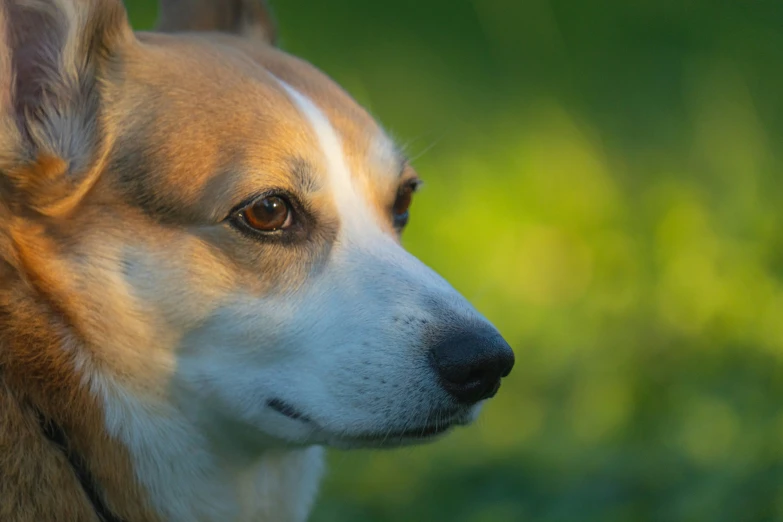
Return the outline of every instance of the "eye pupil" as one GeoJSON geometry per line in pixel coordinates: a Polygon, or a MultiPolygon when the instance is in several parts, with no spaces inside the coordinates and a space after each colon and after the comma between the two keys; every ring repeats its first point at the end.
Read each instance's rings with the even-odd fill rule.
{"type": "Polygon", "coordinates": [[[290,209],[288,203],[282,198],[278,196],[268,196],[257,201],[247,208],[245,212],[245,219],[248,225],[255,229],[262,231],[274,231],[286,227],[290,222],[290,209]]]}
{"type": "Polygon", "coordinates": [[[405,215],[407,213],[412,202],[412,198],[413,190],[411,186],[406,186],[400,191],[394,204],[393,211],[396,217],[405,215]]]}
{"type": "Polygon", "coordinates": [[[394,222],[394,226],[399,229],[402,229],[407,224],[409,217],[409,210],[416,187],[413,183],[409,183],[400,188],[396,199],[392,208],[394,222]]]}

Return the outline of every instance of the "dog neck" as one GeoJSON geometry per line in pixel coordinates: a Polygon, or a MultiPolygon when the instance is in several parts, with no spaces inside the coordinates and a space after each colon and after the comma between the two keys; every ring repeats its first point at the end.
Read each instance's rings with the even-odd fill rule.
{"type": "MultiPolygon", "coordinates": [[[[121,460],[122,448],[112,447],[109,440],[97,440],[97,446],[78,441],[61,426],[30,406],[25,408],[6,393],[0,397],[5,422],[1,434],[3,456],[0,460],[0,475],[6,478],[0,488],[3,498],[17,498],[16,502],[4,503],[0,508],[1,520],[12,522],[30,522],[34,520],[96,520],[104,522],[137,522],[203,520],[304,521],[317,491],[322,460],[320,447],[298,450],[268,450],[246,466],[218,465],[204,474],[192,474],[194,459],[183,458],[173,461],[156,463],[161,472],[145,475],[126,470],[126,475],[106,476],[111,467],[98,459],[121,460]],[[85,458],[76,448],[89,446],[100,451],[87,451],[85,458]]],[[[207,460],[202,452],[194,461],[207,460]]],[[[146,467],[148,471],[153,459],[146,459],[146,467]]]]}
{"type": "MultiPolygon", "coordinates": [[[[108,436],[100,427],[100,413],[86,394],[69,393],[64,386],[63,376],[52,373],[47,376],[51,384],[63,387],[60,395],[44,400],[46,395],[33,365],[27,373],[20,373],[12,350],[5,344],[0,344],[0,475],[3,479],[0,483],[0,520],[12,522],[30,522],[44,520],[110,521],[115,520],[154,522],[161,520],[148,505],[146,494],[134,478],[133,467],[127,451],[108,436]]],[[[40,359],[47,358],[47,353],[40,353],[40,359]]]]}
{"type": "Polygon", "coordinates": [[[98,490],[98,486],[86,466],[83,458],[70,450],[68,440],[62,427],[44,416],[41,412],[37,412],[41,430],[48,441],[63,452],[70,466],[73,473],[80,484],[83,492],[90,503],[97,518],[102,522],[126,522],[111,511],[104,502],[102,493],[98,490]]]}
{"type": "Polygon", "coordinates": [[[318,447],[292,449],[251,447],[247,452],[238,438],[227,441],[217,440],[209,433],[170,405],[150,406],[150,402],[141,402],[134,395],[121,393],[115,388],[103,390],[107,395],[106,425],[110,434],[120,440],[130,453],[137,477],[146,491],[150,492],[149,501],[156,512],[161,514],[163,520],[175,522],[198,520],[211,521],[236,520],[240,521],[301,522],[306,519],[315,497],[322,472],[322,449],[318,447]]]}
{"type": "Polygon", "coordinates": [[[0,478],[0,498],[13,500],[0,502],[0,521],[17,522],[48,520],[108,521],[114,519],[131,522],[246,520],[285,522],[303,522],[312,504],[321,474],[322,450],[316,447],[294,450],[270,449],[242,457],[219,450],[198,428],[175,411],[139,400],[93,368],[89,373],[86,353],[70,330],[65,313],[53,313],[53,304],[30,294],[30,283],[19,281],[6,264],[0,267],[3,284],[0,288],[0,478]]]}

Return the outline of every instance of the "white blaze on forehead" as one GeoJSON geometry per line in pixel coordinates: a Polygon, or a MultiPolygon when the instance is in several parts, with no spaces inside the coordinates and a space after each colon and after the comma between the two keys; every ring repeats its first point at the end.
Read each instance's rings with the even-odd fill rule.
{"type": "MultiPolygon", "coordinates": [[[[394,281],[410,281],[418,288],[427,288],[433,292],[439,289],[459,301],[464,301],[443,279],[406,251],[386,233],[382,229],[379,222],[380,217],[372,211],[368,203],[356,188],[347,163],[341,141],[327,117],[312,101],[282,80],[277,79],[287,92],[304,117],[308,120],[319,141],[320,148],[324,156],[333,195],[341,220],[341,234],[343,242],[353,244],[365,255],[370,254],[363,267],[377,276],[382,271],[394,281]],[[376,264],[380,258],[384,264],[376,264]]],[[[386,160],[395,152],[392,142],[383,133],[379,132],[370,152],[376,162],[386,160]]]]}
{"type": "Polygon", "coordinates": [[[398,149],[393,141],[383,131],[379,129],[371,143],[369,154],[374,166],[379,173],[396,180],[400,175],[400,171],[403,165],[398,149]]]}
{"type": "Polygon", "coordinates": [[[302,114],[307,119],[316,135],[325,160],[328,175],[338,211],[343,221],[343,230],[348,229],[354,230],[371,228],[376,219],[368,204],[356,189],[351,173],[346,160],[343,146],[339,137],[328,119],[320,109],[307,97],[283,81],[278,79],[302,114]]]}

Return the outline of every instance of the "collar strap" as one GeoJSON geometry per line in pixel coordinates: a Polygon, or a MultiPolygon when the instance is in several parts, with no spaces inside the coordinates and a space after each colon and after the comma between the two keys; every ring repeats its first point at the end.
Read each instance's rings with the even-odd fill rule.
{"type": "Polygon", "coordinates": [[[126,522],[117,516],[107,507],[97,489],[95,481],[81,456],[69,450],[65,433],[61,426],[46,418],[42,413],[38,412],[39,423],[45,437],[64,454],[77,478],[97,517],[100,522],[126,522]]]}

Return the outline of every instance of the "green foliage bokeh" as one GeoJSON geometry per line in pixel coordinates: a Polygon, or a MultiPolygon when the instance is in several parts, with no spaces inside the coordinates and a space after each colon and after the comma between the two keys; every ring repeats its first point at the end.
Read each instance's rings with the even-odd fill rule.
{"type": "MultiPolygon", "coordinates": [[[[313,62],[340,82],[405,145],[427,185],[415,202],[405,246],[453,283],[502,331],[517,353],[516,369],[476,424],[430,446],[384,452],[334,453],[313,522],[402,521],[469,522],[756,521],[783,520],[783,235],[781,224],[783,201],[783,3],[779,2],[507,0],[277,0],[274,4],[284,48],[313,62]]],[[[126,0],[135,27],[150,28],[155,16],[154,0],[126,0]]]]}

